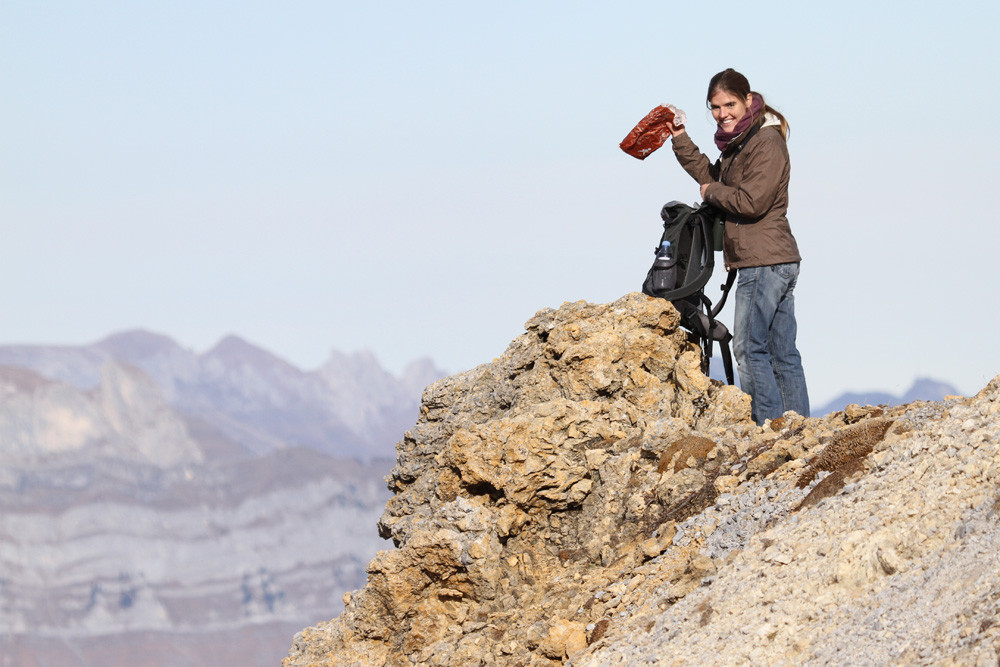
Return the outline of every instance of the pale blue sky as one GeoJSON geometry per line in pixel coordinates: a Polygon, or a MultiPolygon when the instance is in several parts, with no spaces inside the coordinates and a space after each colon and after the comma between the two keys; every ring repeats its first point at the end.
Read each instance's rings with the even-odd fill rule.
{"type": "Polygon", "coordinates": [[[234,332],[309,370],[322,364],[331,350],[371,349],[391,370],[425,354],[452,372],[498,356],[536,310],[574,300],[608,302],[640,287],[660,228],[659,207],[667,200],[696,201],[698,190],[666,149],[641,162],[622,154],[617,143],[656,104],[672,103],[688,111],[691,136],[712,156],[712,122],[703,102],[709,76],[731,65],[791,121],[792,186],[789,216],[804,258],[797,298],[801,348],[815,404],[848,389],[905,389],[918,374],[949,380],[971,393],[1000,371],[994,266],[1000,239],[995,212],[1000,10],[997,2],[684,3],[458,2],[61,2],[0,0],[0,275],[1,343],[87,343],[122,329],[142,327],[163,333],[200,352],[234,332]]]}

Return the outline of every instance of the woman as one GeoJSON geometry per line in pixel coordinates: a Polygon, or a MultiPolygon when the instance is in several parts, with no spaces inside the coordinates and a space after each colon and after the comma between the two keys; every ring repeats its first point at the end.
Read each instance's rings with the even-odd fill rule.
{"type": "Polygon", "coordinates": [[[730,68],[711,78],[707,97],[708,105],[718,125],[714,140],[722,155],[715,164],[692,143],[683,126],[670,126],[674,154],[682,167],[700,184],[701,197],[725,212],[724,258],[727,269],[739,271],[735,301],[734,346],[742,389],[752,397],[752,417],[759,425],[790,410],[809,416],[808,394],[800,355],[797,349],[793,293],[799,271],[800,255],[786,217],[790,168],[786,142],[788,123],[782,115],[768,106],[760,94],[752,91],[746,77],[730,68]]]}

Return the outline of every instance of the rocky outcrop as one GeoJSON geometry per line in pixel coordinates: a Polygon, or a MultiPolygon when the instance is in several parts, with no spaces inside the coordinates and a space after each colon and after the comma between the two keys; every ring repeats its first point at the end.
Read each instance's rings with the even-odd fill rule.
{"type": "Polygon", "coordinates": [[[334,665],[522,665],[757,664],[930,662],[957,655],[966,664],[995,664],[1000,645],[1000,574],[995,566],[1000,506],[1000,377],[975,398],[883,408],[853,406],[821,418],[806,419],[791,412],[759,429],[749,421],[749,397],[701,375],[698,350],[678,328],[676,311],[668,303],[633,293],[609,305],[575,303],[538,313],[499,359],[432,385],[424,394],[419,420],[397,446],[398,461],[388,481],[393,494],[378,527],[398,548],[381,552],[369,565],[367,586],[346,596],[341,617],[298,633],[283,667],[334,665]]]}
{"type": "Polygon", "coordinates": [[[555,661],[586,645],[586,622],[569,607],[583,605],[584,577],[595,591],[611,582],[593,577],[623,570],[636,550],[668,542],[666,532],[657,532],[679,500],[709,484],[709,469],[687,464],[691,458],[722,463],[720,452],[706,450],[703,433],[748,428],[749,401],[739,390],[711,382],[699,372],[699,351],[678,327],[677,313],[664,301],[633,295],[604,307],[581,302],[538,313],[498,360],[431,385],[424,394],[420,419],[401,442],[389,485],[395,493],[380,521],[380,531],[399,547],[379,554],[369,566],[369,586],[351,595],[344,614],[336,622],[303,631],[287,664],[398,664],[412,657],[425,662],[443,655],[454,664],[474,664],[480,659],[506,663],[514,656],[536,656],[555,661]],[[679,472],[661,485],[657,475],[641,473],[648,467],[677,467],[679,472]]]}
{"type": "Polygon", "coordinates": [[[934,403],[916,403],[884,411],[850,408],[817,424],[832,434],[823,448],[805,461],[791,461],[768,476],[767,501],[753,495],[754,485],[740,485],[726,504],[715,506],[683,527],[689,540],[699,540],[720,565],[715,576],[675,605],[662,606],[662,589],[656,588],[600,646],[595,645],[571,661],[573,665],[627,665],[647,663],[653,655],[669,664],[680,661],[701,664],[917,664],[996,665],[1000,656],[1000,573],[996,555],[1000,546],[1000,375],[974,397],[934,403]],[[712,548],[742,503],[760,510],[765,508],[779,517],[743,540],[741,550],[727,553],[712,548]]]}

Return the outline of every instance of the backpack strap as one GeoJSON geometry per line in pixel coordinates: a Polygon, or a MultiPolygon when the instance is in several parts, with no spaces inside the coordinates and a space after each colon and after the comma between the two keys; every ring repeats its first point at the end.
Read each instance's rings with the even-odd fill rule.
{"type": "Polygon", "coordinates": [[[713,355],[713,341],[718,342],[727,384],[734,385],[735,380],[732,355],[730,346],[733,336],[723,323],[713,320],[711,336],[704,338],[703,368],[703,373],[708,376],[710,368],[710,361],[713,355]]]}
{"type": "Polygon", "coordinates": [[[699,294],[706,312],[701,312],[700,307],[695,314],[695,321],[699,326],[695,328],[703,349],[702,360],[702,372],[707,376],[710,370],[710,361],[713,356],[713,343],[718,342],[723,362],[727,384],[734,385],[735,381],[732,356],[730,346],[733,336],[726,326],[715,318],[722,306],[735,279],[736,271],[731,271],[723,288],[724,292],[719,304],[713,308],[711,301],[703,292],[699,294]]]}
{"type": "MultiPolygon", "coordinates": [[[[763,126],[763,119],[754,124],[741,141],[731,150],[730,155],[734,156],[740,153],[747,144],[763,126]]],[[[723,151],[724,155],[727,151],[723,151]]]]}
{"type": "MultiPolygon", "coordinates": [[[[735,378],[733,368],[733,361],[729,343],[733,339],[733,335],[726,329],[724,334],[719,339],[720,347],[727,383],[731,385],[735,385],[735,378]]],[[[724,306],[729,293],[736,280],[738,272],[735,268],[728,272],[726,283],[722,286],[722,295],[715,307],[711,309],[711,313],[713,320],[718,314],[724,306]]],[[[717,322],[715,323],[725,329],[724,325],[717,322]]]]}
{"type": "Polygon", "coordinates": [[[722,356],[724,368],[727,384],[734,385],[735,381],[732,356],[729,344],[733,336],[727,332],[728,337],[720,341],[720,352],[722,356]]]}
{"type": "Polygon", "coordinates": [[[744,149],[747,144],[760,130],[763,126],[763,121],[754,124],[741,141],[733,146],[728,146],[722,153],[717,164],[719,164],[718,179],[719,183],[723,181],[723,175],[721,167],[721,161],[723,156],[730,158],[734,158],[744,149]]]}
{"type": "Polygon", "coordinates": [[[711,312],[712,318],[716,317],[725,304],[729,293],[737,277],[737,269],[733,269],[727,272],[727,278],[725,284],[721,286],[722,294],[717,304],[712,308],[711,312]]]}

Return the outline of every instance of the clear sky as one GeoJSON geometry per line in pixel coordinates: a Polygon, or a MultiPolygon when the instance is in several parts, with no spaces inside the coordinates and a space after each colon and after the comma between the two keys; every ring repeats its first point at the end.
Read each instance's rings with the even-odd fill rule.
{"type": "Polygon", "coordinates": [[[640,287],[660,230],[659,207],[668,200],[697,201],[698,189],[666,148],[641,162],[620,152],[618,142],[655,105],[670,102],[688,111],[691,137],[714,158],[713,123],[703,103],[710,75],[732,65],[791,121],[791,223],[804,258],[797,296],[800,344],[814,404],[849,389],[905,390],[916,376],[934,376],[973,393],[1000,371],[995,263],[1000,246],[996,212],[1000,57],[1000,2],[782,2],[337,2],[0,0],[0,343],[83,344],[124,329],[149,328],[201,352],[229,333],[238,334],[307,370],[321,366],[331,351],[371,350],[392,371],[423,355],[452,373],[494,359],[538,309],[581,299],[606,303],[640,287]]]}

